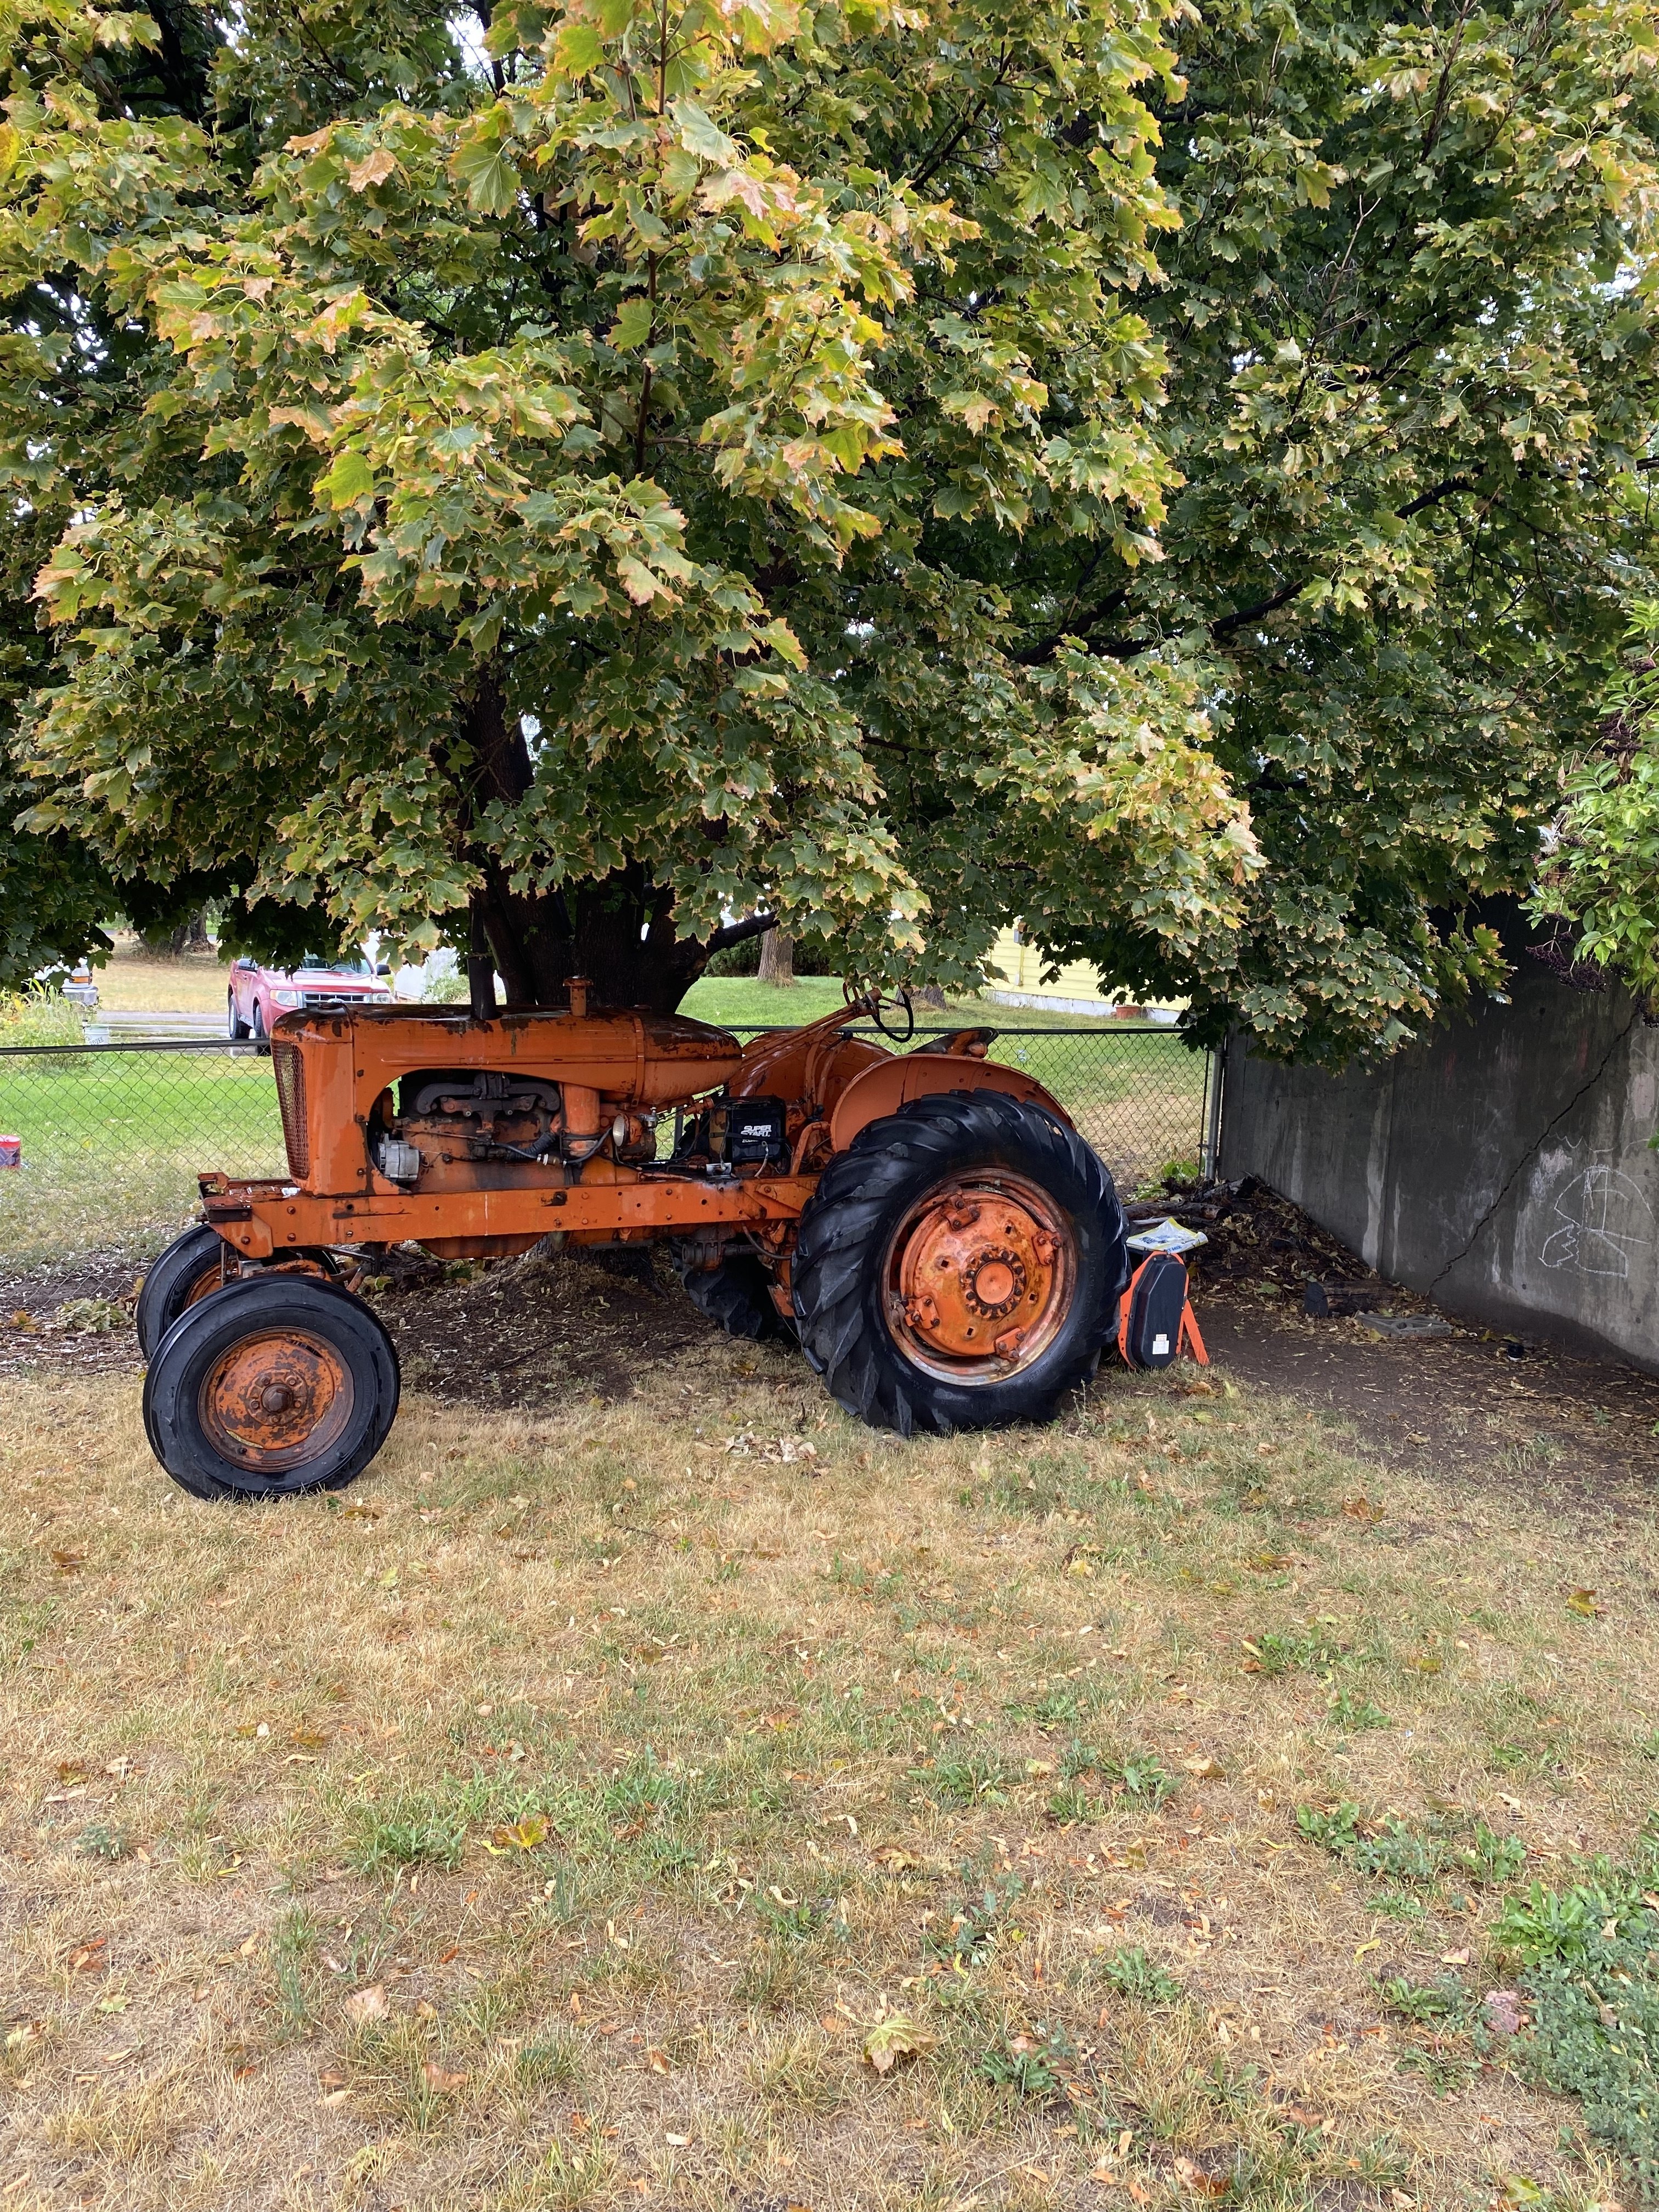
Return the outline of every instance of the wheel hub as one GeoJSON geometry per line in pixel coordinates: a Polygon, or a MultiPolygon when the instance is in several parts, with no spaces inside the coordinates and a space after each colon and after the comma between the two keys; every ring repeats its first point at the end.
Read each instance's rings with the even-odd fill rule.
{"type": "Polygon", "coordinates": [[[902,1226],[891,1250],[889,1312],[907,1351],[929,1368],[965,1380],[999,1380],[1036,1356],[1050,1339],[1070,1292],[1069,1235],[1048,1194],[1018,1177],[951,1183],[930,1194],[902,1226]]]}
{"type": "Polygon", "coordinates": [[[349,1419],[354,1392],[349,1370],[336,1349],[308,1331],[284,1331],[252,1335],[232,1346],[211,1368],[201,1384],[200,1409],[204,1429],[226,1458],[252,1469],[275,1474],[303,1464],[329,1449],[349,1419]]]}

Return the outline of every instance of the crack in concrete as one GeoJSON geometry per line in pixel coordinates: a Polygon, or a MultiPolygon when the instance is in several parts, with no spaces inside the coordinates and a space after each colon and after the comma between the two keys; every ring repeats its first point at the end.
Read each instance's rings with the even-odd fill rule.
{"type": "Polygon", "coordinates": [[[1522,1171],[1546,1143],[1556,1127],[1572,1112],[1583,1098],[1601,1082],[1615,1052],[1625,1042],[1639,1018],[1639,1006],[1613,1037],[1594,1072],[1517,1158],[1499,1191],[1480,1217],[1465,1243],[1433,1278],[1425,1294],[1432,1299],[1443,1281],[1468,1256],[1511,1191],[1522,1171]]]}

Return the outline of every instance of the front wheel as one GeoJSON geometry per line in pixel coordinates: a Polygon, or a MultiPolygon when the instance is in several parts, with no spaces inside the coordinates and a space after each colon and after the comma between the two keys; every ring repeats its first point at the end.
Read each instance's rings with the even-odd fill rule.
{"type": "Polygon", "coordinates": [[[989,1090],[928,1095],[869,1125],[826,1170],[802,1218],[791,1279],[803,1351],[840,1403],[873,1425],[945,1431],[1048,1419],[1061,1394],[1091,1375],[1115,1326],[1119,1301],[1130,1273],[1121,1208],[1101,1162],[1079,1134],[1038,1109],[989,1090]]]}
{"type": "Polygon", "coordinates": [[[270,1498],[345,1486],[364,1469],[383,1445],[396,1414],[400,1385],[395,1349],[377,1316],[361,1300],[327,1282],[308,1276],[275,1274],[241,1279],[181,1315],[156,1348],[144,1381],[143,1415],[150,1446],[169,1475],[193,1495],[206,1499],[270,1498]]]}
{"type": "Polygon", "coordinates": [[[228,994],[227,1033],[230,1042],[246,1041],[250,1033],[248,1025],[240,1017],[234,993],[228,994]]]}
{"type": "Polygon", "coordinates": [[[227,1246],[216,1231],[202,1224],[185,1231],[167,1246],[145,1273],[135,1309],[135,1328],[141,1355],[148,1360],[173,1325],[187,1309],[221,1290],[227,1246]]]}

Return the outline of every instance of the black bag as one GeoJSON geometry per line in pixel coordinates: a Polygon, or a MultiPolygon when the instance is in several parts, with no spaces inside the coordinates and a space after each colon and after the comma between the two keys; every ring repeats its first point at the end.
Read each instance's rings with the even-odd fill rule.
{"type": "Polygon", "coordinates": [[[1142,1263],[1131,1279],[1120,1322],[1119,1350],[1126,1363],[1136,1368],[1155,1370],[1171,1364],[1180,1347],[1182,1320],[1188,1295],[1188,1276],[1183,1261],[1170,1253],[1152,1253],[1142,1263]]]}

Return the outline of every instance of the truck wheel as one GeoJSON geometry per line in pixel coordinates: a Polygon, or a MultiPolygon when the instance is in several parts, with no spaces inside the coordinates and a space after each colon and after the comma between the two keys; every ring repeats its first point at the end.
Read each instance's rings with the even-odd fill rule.
{"type": "Polygon", "coordinates": [[[1091,1373],[1115,1326],[1118,1304],[1130,1273],[1121,1204],[1099,1159],[1077,1133],[1038,1109],[992,1091],[930,1094],[869,1125],[826,1170],[802,1217],[793,1268],[793,1300],[804,1352],[840,1403],[873,1425],[942,1431],[1048,1419],[1060,1395],[1091,1373]]]}
{"type": "Polygon", "coordinates": [[[171,1243],[146,1272],[135,1309],[135,1328],[141,1355],[147,1360],[184,1310],[221,1289],[224,1242],[212,1228],[197,1224],[171,1243]]]}
{"type": "Polygon", "coordinates": [[[152,1449],[171,1477],[195,1496],[208,1499],[276,1497],[345,1486],[370,1462],[389,1434],[398,1402],[399,1375],[394,1347],[377,1316],[360,1299],[320,1279],[283,1273],[238,1279],[213,1297],[185,1310],[158,1345],[145,1377],[144,1423],[152,1449]]]}
{"type": "Polygon", "coordinates": [[[685,1267],[681,1270],[681,1282],[691,1301],[706,1316],[737,1338],[757,1340],[777,1333],[782,1322],[769,1293],[766,1274],[759,1261],[748,1253],[727,1257],[713,1268],[685,1267]]]}

